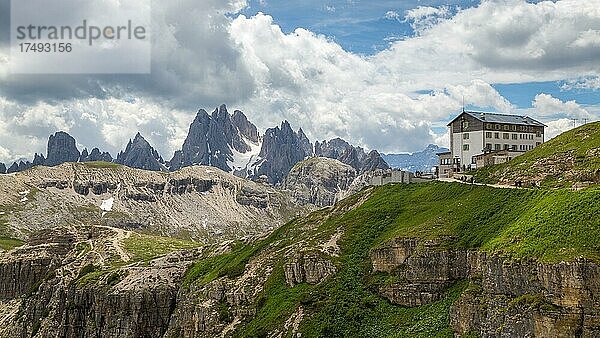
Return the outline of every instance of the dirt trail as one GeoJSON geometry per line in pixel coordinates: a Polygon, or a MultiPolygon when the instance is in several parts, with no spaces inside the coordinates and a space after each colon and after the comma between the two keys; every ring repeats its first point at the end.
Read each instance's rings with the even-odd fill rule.
{"type": "Polygon", "coordinates": [[[471,185],[483,186],[487,186],[496,188],[511,189],[516,189],[517,187],[510,185],[493,184],[473,183],[463,181],[451,178],[438,178],[438,181],[447,182],[453,182],[471,185]]]}
{"type": "Polygon", "coordinates": [[[113,236],[110,243],[113,248],[117,253],[123,262],[128,262],[132,259],[128,252],[124,249],[123,245],[123,241],[131,236],[131,231],[124,230],[119,228],[110,227],[108,226],[96,225],[95,227],[103,228],[108,229],[115,233],[115,236],[113,236]]]}

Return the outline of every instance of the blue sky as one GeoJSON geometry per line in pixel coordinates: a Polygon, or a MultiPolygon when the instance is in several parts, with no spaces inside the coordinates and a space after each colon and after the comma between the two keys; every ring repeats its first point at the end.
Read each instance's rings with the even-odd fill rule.
{"type": "Polygon", "coordinates": [[[345,50],[365,55],[371,55],[388,47],[390,41],[414,35],[413,28],[402,18],[405,12],[418,6],[448,6],[453,9],[457,7],[465,8],[475,5],[479,2],[471,0],[456,1],[416,1],[394,0],[342,0],[326,1],[310,0],[296,1],[274,0],[249,0],[249,6],[241,12],[249,17],[261,12],[271,15],[286,34],[298,28],[304,28],[316,33],[324,35],[341,45],[345,50]],[[397,13],[400,17],[385,17],[388,12],[397,13]]]}

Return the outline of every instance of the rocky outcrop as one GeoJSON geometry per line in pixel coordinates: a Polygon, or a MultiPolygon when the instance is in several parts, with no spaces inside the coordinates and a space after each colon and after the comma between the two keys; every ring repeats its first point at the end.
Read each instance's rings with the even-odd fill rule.
{"type": "Polygon", "coordinates": [[[6,166],[5,165],[5,164],[0,162],[0,174],[5,174],[7,170],[6,166]]]}
{"type": "Polygon", "coordinates": [[[315,157],[302,161],[295,165],[285,179],[283,186],[285,189],[290,190],[293,198],[300,204],[313,204],[320,207],[333,205],[339,199],[341,194],[348,189],[350,185],[356,177],[356,170],[349,166],[337,160],[321,157],[315,157]]]}
{"type": "Polygon", "coordinates": [[[273,184],[281,183],[292,167],[297,163],[303,160],[307,155],[304,149],[301,141],[297,133],[292,130],[289,122],[285,121],[279,127],[268,129],[265,134],[261,150],[259,155],[260,161],[257,165],[258,169],[255,176],[258,177],[262,175],[267,176],[269,182],[273,184]]]}
{"type": "Polygon", "coordinates": [[[316,142],[314,147],[316,156],[326,157],[336,159],[353,167],[359,174],[376,169],[389,169],[389,165],[382,159],[378,152],[373,150],[368,154],[360,147],[354,147],[344,140],[340,138],[336,138],[329,141],[316,142]]]}
{"type": "Polygon", "coordinates": [[[452,308],[450,319],[452,327],[459,336],[474,332],[483,337],[528,337],[541,337],[554,336],[557,332],[566,337],[576,336],[593,337],[600,334],[600,302],[600,266],[584,259],[574,262],[544,263],[533,260],[520,260],[474,251],[449,249],[454,239],[448,238],[432,241],[400,238],[387,243],[371,252],[373,271],[389,275],[391,282],[379,286],[379,293],[394,303],[409,306],[428,304],[443,297],[448,287],[457,281],[467,279],[472,284],[452,308]]]}
{"type": "Polygon", "coordinates": [[[286,284],[291,287],[303,283],[314,285],[318,284],[336,272],[336,267],[330,260],[324,257],[319,253],[304,252],[285,265],[284,269],[286,284]]]}
{"type": "Polygon", "coordinates": [[[13,162],[13,164],[7,169],[7,173],[14,173],[24,171],[33,167],[33,163],[26,161],[21,160],[17,163],[18,162],[13,162]]]}
{"type": "Polygon", "coordinates": [[[305,151],[306,156],[312,156],[314,153],[314,147],[313,145],[305,134],[301,127],[297,133],[302,149],[305,151]]]}
{"type": "Polygon", "coordinates": [[[144,139],[142,135],[138,132],[133,140],[129,141],[125,150],[119,153],[115,162],[133,168],[155,171],[166,171],[164,161],[157,151],[144,139]]]}
{"type": "Polygon", "coordinates": [[[45,159],[43,155],[41,154],[35,153],[33,162],[32,163],[33,166],[44,165],[45,163],[45,159]]]}
{"type": "Polygon", "coordinates": [[[107,162],[112,162],[113,160],[112,156],[107,152],[102,152],[97,148],[93,148],[91,152],[89,154],[87,148],[84,148],[82,152],[80,157],[79,162],[96,162],[100,161],[107,162]]]}
{"type": "Polygon", "coordinates": [[[250,122],[248,120],[246,116],[243,112],[239,110],[235,110],[231,118],[232,123],[238,130],[243,137],[252,142],[257,143],[261,140],[256,126],[250,122]]]}
{"type": "Polygon", "coordinates": [[[222,105],[210,115],[203,109],[198,112],[189,129],[188,135],[180,151],[176,152],[169,163],[171,171],[180,169],[187,166],[200,165],[212,166],[228,172],[246,169],[241,167],[249,163],[237,163],[236,154],[246,154],[252,151],[252,145],[258,145],[260,138],[256,126],[249,122],[246,117],[241,111],[237,111],[231,116],[227,110],[226,106],[222,105]]]}
{"type": "Polygon", "coordinates": [[[44,165],[49,166],[55,166],[67,162],[78,162],[80,155],[80,153],[76,146],[76,141],[72,136],[64,132],[60,131],[50,136],[48,141],[46,161],[44,161],[44,165]]]}

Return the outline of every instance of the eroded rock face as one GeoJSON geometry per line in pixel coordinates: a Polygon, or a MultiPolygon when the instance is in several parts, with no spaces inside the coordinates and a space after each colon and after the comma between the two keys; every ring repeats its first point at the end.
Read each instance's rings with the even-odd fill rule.
{"type": "Polygon", "coordinates": [[[304,282],[314,285],[318,284],[336,272],[336,267],[330,260],[317,253],[303,253],[284,266],[286,283],[291,287],[304,282]]]}
{"type": "Polygon", "coordinates": [[[302,204],[313,204],[320,207],[330,206],[340,199],[340,195],[349,188],[356,176],[356,170],[349,166],[337,160],[321,157],[315,157],[296,164],[292,169],[286,178],[283,185],[285,189],[290,190],[295,200],[302,204]]]}
{"type": "Polygon", "coordinates": [[[252,151],[251,144],[255,145],[260,142],[259,134],[256,126],[250,123],[242,111],[235,111],[233,115],[229,114],[225,105],[221,105],[210,115],[203,109],[199,110],[189,129],[188,134],[181,150],[177,151],[170,162],[170,169],[174,171],[188,166],[199,165],[212,166],[228,172],[233,172],[232,163],[234,159],[234,152],[244,154],[252,151]]]}
{"type": "Polygon", "coordinates": [[[80,153],[76,146],[76,142],[74,138],[65,132],[58,132],[48,138],[47,156],[43,164],[47,166],[55,166],[67,162],[77,162],[80,156],[80,153]]]}
{"type": "Polygon", "coordinates": [[[164,161],[157,151],[148,143],[142,135],[138,132],[134,138],[135,139],[129,141],[125,150],[119,153],[115,162],[121,164],[128,166],[128,167],[154,171],[166,171],[164,161]]]}
{"type": "Polygon", "coordinates": [[[98,224],[117,227],[134,228],[157,234],[169,236],[185,235],[200,241],[218,241],[266,232],[287,221],[303,208],[308,211],[311,206],[297,206],[287,194],[270,187],[239,178],[214,168],[194,166],[172,173],[137,170],[123,166],[114,166],[102,168],[80,164],[67,163],[56,167],[39,167],[14,175],[4,175],[0,177],[0,206],[16,206],[13,211],[4,214],[3,218],[15,238],[26,239],[30,232],[70,224],[98,224]]]}
{"type": "Polygon", "coordinates": [[[0,174],[5,174],[7,170],[6,166],[5,165],[5,164],[0,162],[0,174]]]}
{"type": "Polygon", "coordinates": [[[102,152],[97,148],[93,148],[91,152],[89,154],[88,151],[85,147],[80,156],[79,162],[98,162],[96,161],[112,162],[113,160],[112,156],[107,152],[102,152]]]}
{"type": "Polygon", "coordinates": [[[475,251],[447,249],[443,242],[453,241],[452,237],[434,241],[423,241],[401,238],[389,242],[370,253],[374,272],[391,274],[396,282],[380,287],[379,293],[394,303],[410,306],[416,306],[430,303],[443,297],[447,288],[457,281],[467,279],[471,281],[471,286],[454,305],[451,311],[451,325],[458,335],[475,332],[484,337],[544,337],[560,335],[567,337],[577,336],[594,337],[600,335],[600,266],[587,260],[551,264],[528,260],[521,261],[475,251]]]}
{"type": "Polygon", "coordinates": [[[261,159],[258,170],[256,174],[257,177],[264,175],[268,177],[268,181],[273,184],[281,183],[292,167],[297,163],[305,159],[307,155],[299,138],[297,133],[292,130],[289,122],[285,121],[279,127],[268,129],[265,133],[261,150],[259,155],[261,159]]]}
{"type": "Polygon", "coordinates": [[[389,166],[383,159],[377,151],[372,151],[367,154],[363,148],[353,146],[341,138],[336,138],[328,141],[316,142],[314,147],[316,156],[319,156],[337,159],[343,163],[347,164],[354,168],[359,174],[376,169],[389,169],[389,166]]]}

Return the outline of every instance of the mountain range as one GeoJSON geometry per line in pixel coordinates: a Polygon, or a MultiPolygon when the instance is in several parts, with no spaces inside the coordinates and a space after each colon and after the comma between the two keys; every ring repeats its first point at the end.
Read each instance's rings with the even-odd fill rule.
{"type": "Polygon", "coordinates": [[[449,149],[430,144],[422,151],[409,154],[382,154],[382,157],[392,168],[406,170],[412,172],[431,172],[432,168],[438,165],[439,158],[436,154],[449,151],[449,149]]]}
{"type": "Polygon", "coordinates": [[[108,153],[94,147],[90,153],[86,148],[80,152],[73,137],[65,132],[60,131],[49,137],[46,156],[35,153],[33,161],[24,160],[16,161],[8,169],[0,163],[0,173],[11,173],[23,171],[38,165],[53,166],[68,162],[112,162],[135,168],[156,171],[176,171],[185,167],[200,165],[212,166],[244,178],[266,181],[272,184],[280,184],[295,164],[307,158],[318,156],[332,158],[349,165],[359,173],[376,169],[389,169],[388,165],[375,149],[367,153],[363,148],[354,146],[339,138],[328,141],[317,142],[313,145],[301,128],[295,132],[288,121],[283,121],[280,126],[268,129],[262,136],[255,125],[251,123],[242,111],[236,110],[231,115],[224,104],[210,114],[204,109],[199,110],[189,128],[188,134],[180,150],[177,150],[169,161],[165,161],[155,148],[139,133],[129,141],[125,149],[114,158],[108,153]]]}

